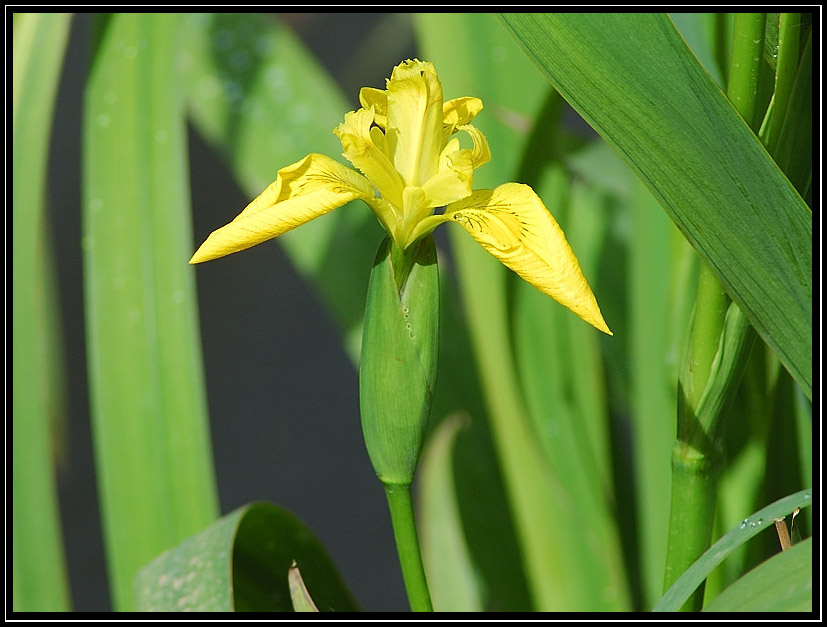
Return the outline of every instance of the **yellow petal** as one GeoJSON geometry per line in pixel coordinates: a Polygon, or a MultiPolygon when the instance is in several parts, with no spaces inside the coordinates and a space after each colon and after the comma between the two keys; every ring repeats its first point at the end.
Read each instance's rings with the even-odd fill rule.
{"type": "Polygon", "coordinates": [[[450,100],[443,104],[443,123],[448,136],[454,133],[458,126],[469,124],[472,119],[483,109],[483,103],[479,98],[473,97],[463,97],[450,100]]]}
{"type": "Polygon", "coordinates": [[[472,151],[468,149],[459,149],[459,142],[454,139],[447,145],[446,149],[440,157],[440,165],[436,174],[424,184],[422,188],[427,198],[427,203],[430,208],[443,206],[468,196],[472,190],[474,164],[472,151]]]}
{"type": "Polygon", "coordinates": [[[214,231],[194,254],[189,263],[200,263],[240,251],[273,238],[347,203],[357,198],[370,199],[375,195],[371,183],[356,172],[326,156],[318,154],[311,154],[300,161],[279,170],[276,180],[245,208],[232,222],[214,231]]]}
{"type": "Polygon", "coordinates": [[[374,119],[374,109],[361,109],[346,114],[344,122],[333,131],[339,138],[343,147],[343,155],[373,183],[384,198],[397,207],[402,207],[402,199],[403,181],[387,154],[388,147],[380,129],[372,126],[374,119]]]}
{"type": "Polygon", "coordinates": [[[433,64],[414,60],[404,62],[395,68],[388,83],[388,117],[387,136],[389,151],[395,167],[407,186],[420,187],[436,172],[443,141],[442,136],[443,110],[442,89],[433,64]]]}
{"type": "Polygon", "coordinates": [[[611,334],[576,258],[559,226],[530,186],[514,183],[508,183],[491,190],[480,190],[446,208],[444,217],[460,224],[490,253],[524,279],[568,308],[584,320],[605,333],[611,334]]]}
{"type": "Polygon", "coordinates": [[[363,87],[360,91],[359,98],[362,108],[367,109],[374,108],[375,114],[374,123],[380,127],[384,131],[387,126],[387,115],[388,103],[386,91],[370,87],[363,87]]]}
{"type": "Polygon", "coordinates": [[[487,163],[491,160],[491,155],[489,145],[484,134],[475,127],[471,125],[462,125],[457,127],[457,130],[465,131],[473,139],[473,166],[475,169],[487,163]]]}

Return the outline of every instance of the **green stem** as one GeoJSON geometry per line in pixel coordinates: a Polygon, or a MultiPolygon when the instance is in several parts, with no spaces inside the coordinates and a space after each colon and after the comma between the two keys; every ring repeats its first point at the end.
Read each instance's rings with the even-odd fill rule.
{"type": "MultiPolygon", "coordinates": [[[[678,436],[672,459],[672,490],[664,591],[710,546],[715,513],[719,459],[716,448],[720,424],[726,417],[725,399],[718,403],[702,405],[705,393],[712,386],[725,388],[728,398],[736,391],[748,350],[740,350],[736,359],[724,369],[714,360],[724,360],[722,336],[730,299],[710,267],[702,265],[698,281],[695,310],[690,331],[689,351],[680,382],[677,432],[678,436]],[[718,377],[725,378],[730,385],[722,385],[718,377]]],[[[729,74],[728,96],[752,129],[757,125],[757,96],[763,50],[765,14],[739,14],[735,16],[731,62],[729,74]]],[[[682,607],[681,611],[699,611],[703,606],[704,587],[702,583],[682,607]]],[[[737,327],[736,334],[746,337],[750,325],[742,324],[737,327]]]]}
{"type": "Polygon", "coordinates": [[[756,120],[757,95],[764,43],[764,35],[766,16],[762,13],[736,13],[734,17],[733,38],[727,94],[741,115],[751,128],[755,129],[761,120],[756,120]]]}
{"type": "Polygon", "coordinates": [[[384,484],[389,507],[395,539],[409,601],[412,611],[433,611],[421,556],[416,528],[411,485],[402,485],[384,484]]]}
{"type": "MultiPolygon", "coordinates": [[[[718,350],[720,333],[723,327],[726,313],[730,300],[718,279],[706,264],[703,264],[699,272],[695,310],[692,321],[689,357],[689,376],[685,378],[683,392],[691,408],[697,409],[711,372],[713,361],[718,350]]],[[[695,443],[699,432],[708,433],[711,424],[694,424],[690,420],[679,421],[678,440],[695,443]]]]}
{"type": "Polygon", "coordinates": [[[796,13],[780,13],[779,17],[778,42],[776,64],[776,74],[772,108],[772,113],[769,120],[769,127],[766,132],[766,136],[762,138],[769,152],[774,155],[785,119],[796,76],[799,63],[799,41],[801,28],[800,15],[796,13]]]}

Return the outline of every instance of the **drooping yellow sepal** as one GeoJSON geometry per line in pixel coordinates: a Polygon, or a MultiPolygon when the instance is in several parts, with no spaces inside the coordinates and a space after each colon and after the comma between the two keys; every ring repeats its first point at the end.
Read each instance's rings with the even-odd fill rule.
{"type": "Polygon", "coordinates": [[[191,264],[204,262],[243,250],[278,236],[294,228],[358,198],[371,202],[374,196],[373,187],[370,182],[358,173],[326,156],[314,153],[295,163],[279,170],[276,180],[246,207],[232,222],[212,232],[190,260],[191,264]]]}
{"type": "MultiPolygon", "coordinates": [[[[603,318],[594,296],[560,227],[530,186],[514,183],[506,183],[492,190],[480,190],[447,207],[440,222],[450,220],[462,225],[476,241],[495,257],[525,280],[553,298],[599,330],[612,335],[603,318]]],[[[433,216],[433,227],[438,222],[433,216]]]]}

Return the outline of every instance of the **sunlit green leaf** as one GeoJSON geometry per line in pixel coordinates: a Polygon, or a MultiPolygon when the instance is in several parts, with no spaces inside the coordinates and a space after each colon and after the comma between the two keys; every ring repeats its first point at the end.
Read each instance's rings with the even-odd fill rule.
{"type": "Polygon", "coordinates": [[[107,554],[114,608],[125,611],[132,607],[132,581],[138,569],[162,551],[202,528],[218,514],[200,349],[193,269],[187,263],[192,251],[182,94],[174,60],[179,42],[179,14],[117,14],[101,21],[85,96],[83,172],[83,237],[89,377],[93,430],[107,554]]]}

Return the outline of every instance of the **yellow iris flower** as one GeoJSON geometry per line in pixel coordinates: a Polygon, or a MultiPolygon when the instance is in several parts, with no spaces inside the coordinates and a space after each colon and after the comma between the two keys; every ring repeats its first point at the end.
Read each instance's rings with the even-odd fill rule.
{"type": "Polygon", "coordinates": [[[432,63],[409,59],[394,68],[385,90],[365,87],[360,92],[361,109],[347,113],[343,123],[333,130],[341,140],[344,156],[361,174],[326,156],[314,153],[278,171],[277,178],[230,223],[212,232],[189,262],[203,262],[245,249],[278,236],[357,198],[370,207],[401,251],[444,222],[455,222],[464,228],[481,246],[514,272],[601,331],[611,333],[562,230],[530,186],[510,182],[489,190],[472,190],[473,170],[491,160],[487,139],[470,122],[483,108],[480,98],[464,97],[443,102],[442,86],[432,63]],[[470,136],[472,148],[461,148],[458,133],[470,136]]]}

